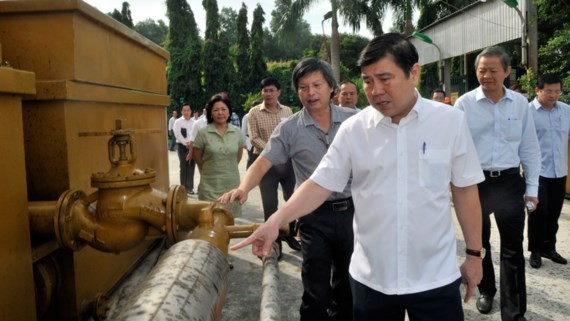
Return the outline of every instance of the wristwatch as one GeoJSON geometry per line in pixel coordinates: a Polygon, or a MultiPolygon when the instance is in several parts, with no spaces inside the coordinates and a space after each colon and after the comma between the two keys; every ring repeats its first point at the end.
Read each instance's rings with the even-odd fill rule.
{"type": "Polygon", "coordinates": [[[484,258],[486,254],[486,250],[485,248],[481,248],[481,250],[476,250],[468,249],[468,247],[465,251],[467,255],[471,255],[474,256],[479,257],[482,259],[484,258]]]}

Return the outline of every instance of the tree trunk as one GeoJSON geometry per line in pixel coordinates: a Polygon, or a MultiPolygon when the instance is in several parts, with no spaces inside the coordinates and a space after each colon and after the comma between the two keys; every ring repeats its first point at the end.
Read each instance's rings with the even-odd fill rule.
{"type": "Polygon", "coordinates": [[[414,30],[412,29],[414,29],[412,21],[412,7],[411,0],[406,0],[405,7],[405,12],[404,14],[405,18],[404,33],[406,36],[410,36],[414,30]]]}
{"type": "Polygon", "coordinates": [[[331,47],[331,64],[336,81],[339,82],[340,80],[340,38],[338,28],[337,7],[335,1],[331,1],[332,5],[332,9],[333,15],[332,14],[331,47]]]}

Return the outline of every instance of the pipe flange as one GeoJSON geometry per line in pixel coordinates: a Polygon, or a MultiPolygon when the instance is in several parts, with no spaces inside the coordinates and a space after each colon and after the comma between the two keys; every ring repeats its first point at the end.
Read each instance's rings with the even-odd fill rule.
{"type": "Polygon", "coordinates": [[[63,193],[60,197],[57,204],[57,212],[54,218],[54,228],[58,244],[62,248],[72,251],[80,250],[85,244],[76,240],[72,232],[72,222],[73,218],[72,213],[73,204],[77,201],[87,196],[83,191],[72,189],[63,193]]]}
{"type": "Polygon", "coordinates": [[[179,241],[186,239],[187,231],[181,231],[180,228],[176,213],[180,211],[180,205],[187,200],[187,196],[186,191],[184,187],[180,185],[176,185],[169,190],[166,203],[166,225],[165,223],[166,234],[169,240],[173,244],[179,241]]]}

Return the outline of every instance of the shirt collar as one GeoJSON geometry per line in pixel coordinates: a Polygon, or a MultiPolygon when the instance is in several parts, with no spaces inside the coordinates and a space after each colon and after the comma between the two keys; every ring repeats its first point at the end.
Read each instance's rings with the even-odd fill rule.
{"type": "MultiPolygon", "coordinates": [[[[267,109],[264,102],[263,101],[260,105],[260,110],[267,110],[267,109]]],[[[278,109],[281,110],[283,108],[281,104],[278,101],[277,103],[278,109]]]]}
{"type": "MultiPolygon", "coordinates": [[[[489,98],[487,98],[483,91],[481,86],[479,86],[476,90],[476,100],[479,101],[485,99],[491,101],[489,98]]],[[[509,90],[504,86],[503,85],[503,89],[505,93],[505,94],[499,101],[504,100],[502,99],[514,100],[514,93],[510,90],[509,90]]]]}
{"type": "MultiPolygon", "coordinates": [[[[537,99],[536,96],[535,98],[531,103],[533,107],[537,110],[541,108],[545,110],[546,110],[537,99]]],[[[553,110],[558,108],[559,106],[558,100],[554,105],[552,109],[553,110]]]]}
{"type": "Polygon", "coordinates": [[[542,106],[538,100],[537,99],[536,97],[531,103],[533,107],[537,110],[541,108],[542,106]]]}
{"type": "MultiPolygon", "coordinates": [[[[425,104],[426,104],[425,100],[421,95],[416,88],[415,92],[417,99],[411,111],[403,120],[407,119],[411,116],[416,117],[421,121],[425,116],[425,104]]],[[[370,120],[372,126],[377,126],[380,122],[391,123],[391,117],[384,116],[382,113],[377,110],[372,106],[366,109],[372,109],[373,115],[370,120]]]]}
{"type": "MultiPolygon", "coordinates": [[[[208,125],[207,123],[208,132],[216,132],[217,134],[216,128],[214,124],[215,123],[209,123],[208,125]]],[[[232,125],[230,124],[232,123],[228,123],[228,127],[226,133],[229,132],[234,132],[236,129],[236,127],[232,125]]]]}
{"type": "MultiPolygon", "coordinates": [[[[307,109],[308,108],[302,108],[300,112],[300,120],[302,124],[306,127],[313,125],[315,125],[314,119],[312,117],[309,113],[307,109]]],[[[341,116],[342,108],[344,107],[340,107],[333,105],[329,105],[331,112],[332,123],[341,123],[343,120],[341,116]]]]}

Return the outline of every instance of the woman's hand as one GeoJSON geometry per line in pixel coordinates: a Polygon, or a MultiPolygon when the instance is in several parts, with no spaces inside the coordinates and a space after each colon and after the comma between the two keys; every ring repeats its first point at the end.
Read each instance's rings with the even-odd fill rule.
{"type": "Polygon", "coordinates": [[[224,193],[223,195],[218,198],[218,202],[225,205],[225,204],[232,203],[236,201],[238,201],[242,206],[248,198],[248,193],[247,193],[242,190],[238,188],[235,189],[233,189],[228,192],[224,193]]]}

